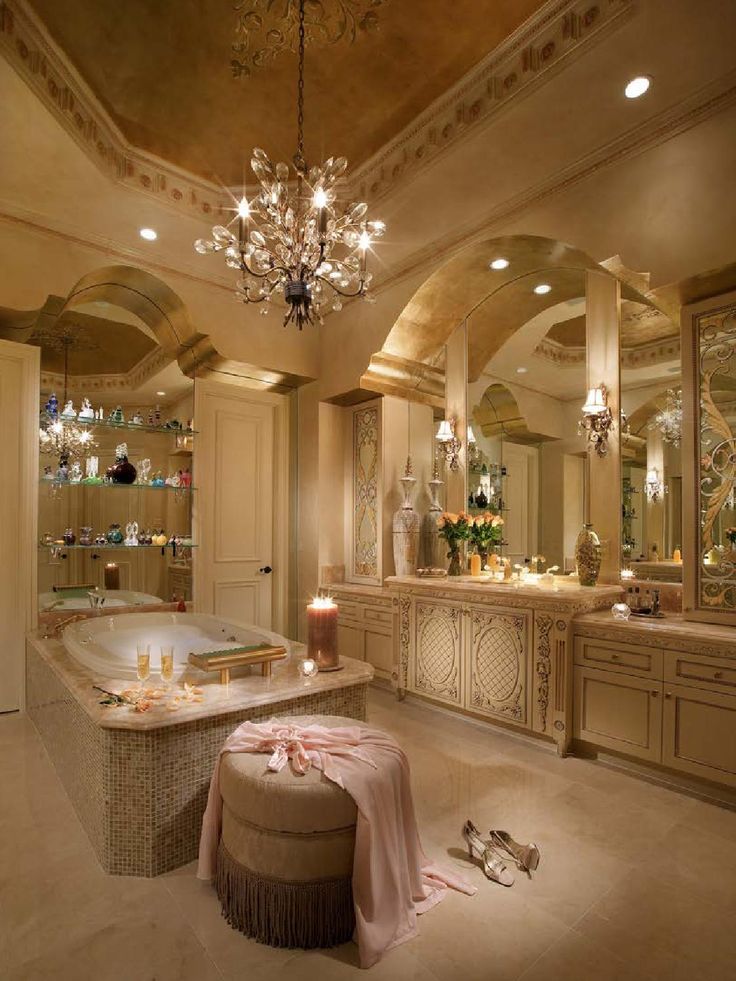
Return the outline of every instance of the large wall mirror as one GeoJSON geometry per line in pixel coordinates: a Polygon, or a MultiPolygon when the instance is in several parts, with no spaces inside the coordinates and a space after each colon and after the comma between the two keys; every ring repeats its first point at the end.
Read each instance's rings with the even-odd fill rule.
{"type": "Polygon", "coordinates": [[[470,443],[467,480],[470,514],[488,509],[504,517],[501,551],[515,567],[526,565],[535,573],[555,567],[559,573],[575,571],[575,541],[584,521],[586,470],[585,442],[577,434],[577,421],[586,390],[586,354],[584,276],[578,271],[555,271],[549,278],[556,295],[534,292],[535,279],[530,277],[501,291],[479,307],[468,320],[468,372],[467,411],[474,442],[470,443]],[[487,359],[480,336],[493,337],[500,324],[507,327],[508,339],[487,359]]]}
{"type": "Polygon", "coordinates": [[[160,347],[151,329],[130,311],[105,300],[94,300],[56,315],[51,297],[27,341],[41,349],[40,462],[38,514],[39,546],[38,569],[38,612],[62,612],[97,607],[148,606],[166,601],[192,598],[193,402],[193,381],[182,373],[173,357],[160,347]]]}
{"type": "Polygon", "coordinates": [[[637,578],[673,582],[682,582],[683,503],[682,488],[682,381],[679,329],[662,311],[625,299],[622,303],[621,341],[622,467],[622,568],[631,570],[637,578]]]}

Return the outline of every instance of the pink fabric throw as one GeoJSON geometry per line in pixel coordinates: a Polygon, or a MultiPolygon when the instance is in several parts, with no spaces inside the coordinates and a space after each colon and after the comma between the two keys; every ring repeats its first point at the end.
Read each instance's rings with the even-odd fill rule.
{"type": "Polygon", "coordinates": [[[353,874],[353,893],[360,964],[364,969],[374,965],[385,952],[416,935],[416,917],[443,900],[448,886],[472,896],[477,890],[460,875],[431,863],[424,855],[417,830],[410,786],[410,771],[405,754],[391,737],[378,730],[357,726],[329,728],[315,725],[300,727],[273,719],[266,723],[242,723],[225,742],[214,768],[200,839],[198,877],[205,880],[214,877],[222,814],[222,800],[219,784],[219,764],[223,753],[240,752],[269,753],[268,770],[279,771],[290,761],[296,773],[305,773],[312,765],[320,769],[327,777],[350,794],[358,809],[353,874]]]}

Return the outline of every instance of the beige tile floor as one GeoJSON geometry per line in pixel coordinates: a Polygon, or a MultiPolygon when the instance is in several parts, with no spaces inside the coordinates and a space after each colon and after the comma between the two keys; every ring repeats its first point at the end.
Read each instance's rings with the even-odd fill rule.
{"type": "MultiPolygon", "coordinates": [[[[369,974],[379,981],[516,981],[725,981],[736,976],[736,815],[580,759],[561,760],[544,748],[410,704],[398,705],[387,692],[371,694],[370,721],[396,734],[411,760],[416,808],[427,853],[466,871],[480,889],[473,899],[455,894],[420,920],[420,936],[385,957],[369,974]],[[509,829],[519,840],[536,840],[543,854],[540,869],[531,880],[519,874],[511,890],[489,883],[465,858],[458,829],[467,816],[480,825],[509,829]]],[[[53,979],[77,981],[208,981],[216,979],[331,981],[361,977],[353,945],[320,952],[279,951],[255,944],[226,926],[211,888],[195,879],[193,865],[154,880],[108,877],[102,872],[31,723],[20,716],[0,717],[0,977],[6,981],[53,979]]]]}

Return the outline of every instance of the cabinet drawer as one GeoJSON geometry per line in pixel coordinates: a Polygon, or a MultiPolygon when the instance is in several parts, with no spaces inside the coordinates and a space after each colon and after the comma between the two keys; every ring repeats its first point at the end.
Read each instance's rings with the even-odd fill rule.
{"type": "Polygon", "coordinates": [[[736,694],[736,665],[732,661],[730,664],[717,659],[686,654],[684,655],[671,653],[666,656],[664,671],[665,680],[679,684],[705,688],[715,691],[722,691],[736,694]]]}
{"type": "Polygon", "coordinates": [[[576,738],[648,761],[659,762],[661,752],[662,684],[607,670],[600,670],[584,667],[574,667],[574,717],[573,734],[576,738]]]}
{"type": "Polygon", "coordinates": [[[356,603],[340,599],[337,600],[338,610],[338,619],[343,621],[343,619],[356,621],[360,620],[361,610],[358,604],[356,603]]]}
{"type": "Polygon", "coordinates": [[[620,672],[658,679],[662,679],[662,651],[640,647],[590,639],[578,636],[575,640],[574,661],[576,665],[620,672]]]}
{"type": "Polygon", "coordinates": [[[665,684],[663,732],[663,764],[714,781],[736,786],[736,696],[687,686],[665,684]]]}
{"type": "Polygon", "coordinates": [[[391,610],[374,607],[366,606],[363,611],[365,624],[374,625],[382,625],[390,629],[392,627],[393,617],[391,610]]]}

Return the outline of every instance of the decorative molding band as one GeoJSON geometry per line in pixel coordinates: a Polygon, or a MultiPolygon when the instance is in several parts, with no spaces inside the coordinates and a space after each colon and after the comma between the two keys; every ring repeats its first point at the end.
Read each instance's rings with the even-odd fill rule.
{"type": "Polygon", "coordinates": [[[0,5],[0,48],[7,60],[77,143],[101,170],[117,181],[191,214],[212,219],[222,216],[229,198],[216,185],[198,178],[173,165],[134,147],[127,141],[94,94],[49,35],[43,24],[25,0],[1,0],[0,5]]]}
{"type": "MultiPolygon", "coordinates": [[[[624,348],[621,353],[621,367],[630,369],[663,363],[680,358],[680,342],[679,337],[674,336],[642,345],[635,348],[624,348]]],[[[586,361],[586,347],[567,347],[547,338],[543,338],[533,352],[534,356],[552,363],[560,367],[568,367],[584,365],[586,361]]]]}
{"type": "MultiPolygon", "coordinates": [[[[70,393],[99,394],[106,392],[118,392],[123,393],[138,389],[148,380],[174,361],[173,357],[162,348],[157,346],[127,373],[83,375],[69,375],[67,388],[70,393]]],[[[50,388],[60,392],[64,385],[64,377],[62,373],[41,372],[41,388],[50,388]]]]}
{"type": "Polygon", "coordinates": [[[574,53],[598,40],[614,28],[634,10],[634,0],[550,0],[455,85],[423,111],[407,127],[353,173],[351,182],[359,198],[375,200],[388,193],[396,184],[426,165],[471,131],[487,121],[510,102],[532,90],[547,74],[574,53]]]}

